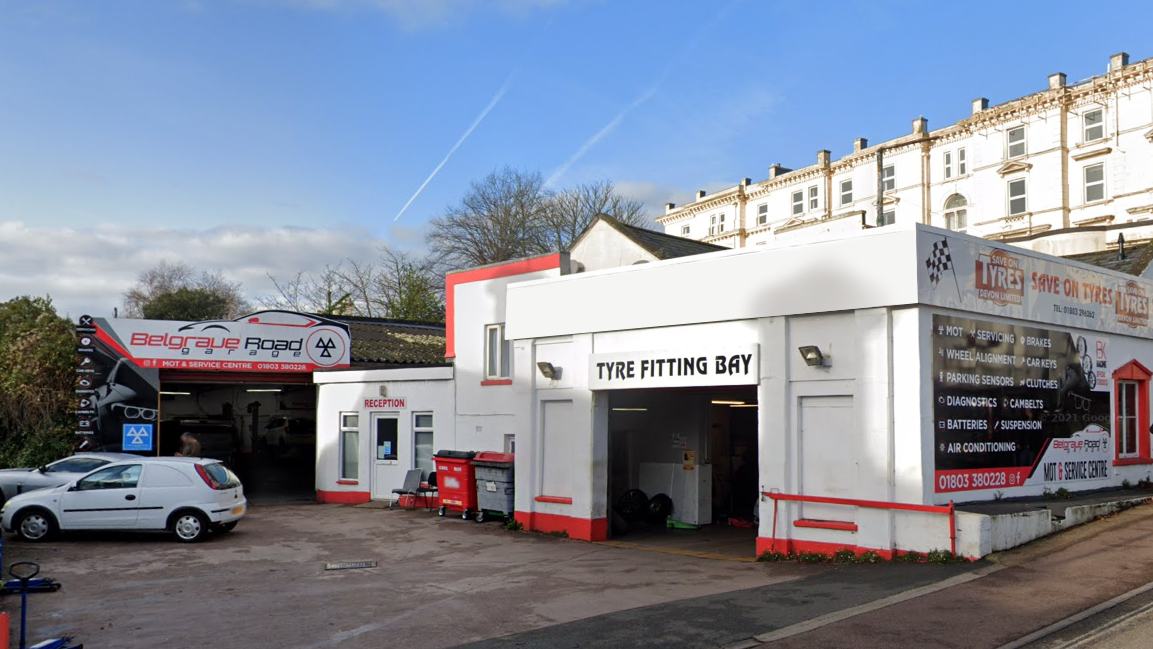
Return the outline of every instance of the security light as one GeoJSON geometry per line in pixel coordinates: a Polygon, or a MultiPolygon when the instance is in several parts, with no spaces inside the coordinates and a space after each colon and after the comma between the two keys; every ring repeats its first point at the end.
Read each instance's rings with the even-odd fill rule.
{"type": "Polygon", "coordinates": [[[542,361],[537,363],[537,366],[543,376],[551,380],[559,379],[561,368],[553,366],[550,362],[546,362],[542,361]]]}
{"type": "Polygon", "coordinates": [[[827,360],[831,359],[830,356],[822,353],[818,346],[811,345],[809,346],[803,346],[799,347],[799,351],[805,362],[808,366],[820,366],[825,365],[827,360]]]}

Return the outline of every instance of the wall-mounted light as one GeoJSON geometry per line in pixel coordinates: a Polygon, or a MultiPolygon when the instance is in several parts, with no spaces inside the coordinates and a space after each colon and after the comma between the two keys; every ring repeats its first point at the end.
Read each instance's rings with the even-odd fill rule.
{"type": "Polygon", "coordinates": [[[822,366],[831,364],[831,355],[823,354],[817,345],[811,345],[809,346],[803,346],[799,347],[799,351],[805,362],[808,366],[822,366]]]}
{"type": "Polygon", "coordinates": [[[715,399],[710,402],[715,405],[728,405],[732,406],[745,404],[745,402],[737,400],[729,400],[715,399]]]}
{"type": "Polygon", "coordinates": [[[537,366],[542,375],[546,378],[553,380],[559,379],[562,368],[556,367],[549,362],[537,362],[537,366]]]}

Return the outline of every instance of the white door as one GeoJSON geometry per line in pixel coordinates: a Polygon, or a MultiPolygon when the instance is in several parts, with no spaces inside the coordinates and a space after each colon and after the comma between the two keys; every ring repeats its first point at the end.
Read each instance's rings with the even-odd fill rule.
{"type": "Polygon", "coordinates": [[[60,501],[61,527],[65,529],[108,529],[133,527],[136,523],[139,511],[141,464],[127,464],[114,466],[99,470],[82,479],[73,487],[63,494],[60,501]]]}
{"type": "MultiPolygon", "coordinates": [[[[807,396],[800,399],[800,454],[801,458],[800,491],[803,495],[846,498],[855,498],[858,485],[858,454],[857,429],[852,396],[807,396]]],[[[805,504],[801,507],[802,517],[837,520],[851,520],[855,510],[846,506],[805,504]]]]}
{"type": "Polygon", "coordinates": [[[402,436],[400,412],[385,412],[383,413],[371,413],[371,428],[370,447],[372,455],[372,474],[371,489],[373,499],[387,499],[392,497],[392,489],[402,487],[405,474],[411,460],[403,457],[400,443],[402,436]]]}

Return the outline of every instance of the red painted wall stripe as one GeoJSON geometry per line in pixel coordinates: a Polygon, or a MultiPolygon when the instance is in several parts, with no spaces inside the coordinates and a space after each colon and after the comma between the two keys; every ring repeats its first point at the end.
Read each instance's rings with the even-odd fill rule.
{"type": "Polygon", "coordinates": [[[455,338],[454,334],[455,316],[455,287],[460,284],[505,277],[560,268],[561,253],[552,253],[543,256],[475,269],[446,274],[445,280],[446,284],[446,359],[455,359],[455,338]]]}
{"type": "Polygon", "coordinates": [[[528,530],[547,533],[554,532],[566,532],[569,538],[587,541],[599,541],[608,539],[608,518],[587,519],[551,514],[517,511],[514,518],[528,530]]]}
{"type": "Polygon", "coordinates": [[[370,492],[354,491],[329,491],[317,490],[317,503],[345,504],[360,504],[368,502],[372,499],[370,492]]]}

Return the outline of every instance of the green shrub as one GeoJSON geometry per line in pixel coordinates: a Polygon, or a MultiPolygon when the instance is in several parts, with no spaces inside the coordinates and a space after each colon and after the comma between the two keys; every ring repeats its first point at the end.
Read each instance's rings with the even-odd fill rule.
{"type": "Polygon", "coordinates": [[[852,549],[848,548],[842,548],[842,549],[835,551],[832,556],[832,561],[839,563],[852,563],[856,562],[857,558],[856,552],[852,549]]]}
{"type": "Polygon", "coordinates": [[[524,525],[518,521],[514,518],[509,517],[505,522],[503,526],[505,530],[512,531],[524,531],[524,525]]]}
{"type": "Polygon", "coordinates": [[[786,553],[774,551],[763,551],[757,558],[757,562],[777,562],[792,560],[794,557],[786,553]]]}

